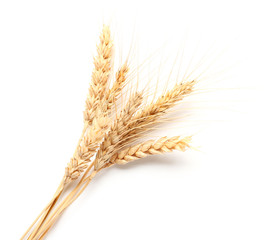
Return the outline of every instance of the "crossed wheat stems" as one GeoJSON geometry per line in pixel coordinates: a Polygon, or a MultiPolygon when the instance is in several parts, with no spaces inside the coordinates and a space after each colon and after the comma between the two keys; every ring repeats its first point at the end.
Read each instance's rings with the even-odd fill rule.
{"type": "Polygon", "coordinates": [[[145,101],[146,93],[138,90],[129,90],[129,98],[121,108],[117,107],[123,94],[123,90],[130,80],[128,75],[130,71],[128,59],[123,63],[114,76],[112,67],[114,46],[109,27],[104,25],[100,36],[100,40],[97,49],[97,55],[94,59],[94,68],[85,107],[84,116],[84,127],[73,155],[65,169],[65,173],[60,184],[51,200],[30,226],[20,240],[26,239],[30,240],[37,239],[43,239],[58,218],[69,205],[77,199],[97,173],[103,169],[116,164],[126,164],[132,161],[143,158],[149,155],[161,154],[171,152],[175,150],[184,151],[190,147],[191,136],[185,137],[178,136],[170,137],[163,137],[146,141],[142,140],[146,133],[151,132],[158,123],[160,119],[166,115],[171,108],[193,92],[197,80],[183,80],[176,84],[173,88],[168,90],[162,95],[150,102],[145,101]],[[65,196],[65,189],[72,186],[72,191],[65,196]]]}

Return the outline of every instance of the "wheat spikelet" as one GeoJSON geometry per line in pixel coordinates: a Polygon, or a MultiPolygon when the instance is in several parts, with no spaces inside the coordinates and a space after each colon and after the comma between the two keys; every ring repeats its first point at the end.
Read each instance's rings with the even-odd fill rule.
{"type": "Polygon", "coordinates": [[[117,153],[113,158],[112,162],[117,164],[121,164],[122,165],[140,158],[143,158],[149,155],[159,154],[171,152],[175,150],[184,151],[185,151],[186,147],[189,147],[189,144],[191,139],[192,138],[188,137],[182,139],[179,136],[175,137],[170,137],[172,138],[163,137],[157,140],[158,141],[152,140],[150,140],[125,149],[117,153]]]}

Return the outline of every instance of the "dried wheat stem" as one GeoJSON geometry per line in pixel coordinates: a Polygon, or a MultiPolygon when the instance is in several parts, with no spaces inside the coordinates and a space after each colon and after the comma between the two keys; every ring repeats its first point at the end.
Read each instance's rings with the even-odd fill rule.
{"type": "Polygon", "coordinates": [[[48,218],[46,222],[41,226],[40,231],[39,230],[34,238],[35,239],[40,239],[42,238],[37,238],[42,234],[43,237],[44,236],[64,210],[83,192],[85,188],[93,178],[100,169],[97,171],[93,170],[91,174],[87,177],[91,170],[94,166],[94,163],[91,163],[89,167],[88,167],[80,180],[73,190],[68,194],[52,213],[48,218]],[[78,196],[75,195],[78,193],[78,196]],[[86,184],[86,186],[83,185],[86,184]],[[74,200],[71,199],[75,198],[74,199],[74,200]]]}
{"type": "Polygon", "coordinates": [[[49,213],[54,206],[58,200],[64,189],[65,183],[65,182],[64,178],[63,178],[54,195],[52,199],[47,205],[41,213],[31,225],[25,233],[21,238],[22,239],[24,239],[30,230],[34,225],[36,226],[35,228],[29,236],[28,239],[33,239],[34,236],[37,232],[47,217],[49,213]],[[36,221],[40,220],[39,221],[39,222],[36,221]]]}
{"type": "MultiPolygon", "coordinates": [[[[153,140],[130,147],[116,154],[116,158],[110,164],[116,163],[117,164],[125,164],[139,158],[145,157],[148,155],[159,154],[169,152],[171,152],[175,150],[184,151],[186,147],[189,147],[190,137],[180,139],[180,137],[174,137],[170,138],[164,137],[156,141],[153,140]]],[[[96,174],[98,171],[94,170],[89,177],[81,179],[79,183],[73,191],[69,194],[52,214],[49,218],[45,223],[37,234],[35,239],[43,239],[46,234],[50,229],[53,225],[57,219],[70,204],[77,199],[87,186],[96,174]]],[[[97,170],[100,171],[101,169],[97,170]]]]}
{"type": "MultiPolygon", "coordinates": [[[[32,232],[28,238],[28,239],[32,239],[47,217],[49,213],[55,205],[62,193],[66,184],[70,182],[72,180],[74,180],[73,176],[75,176],[75,171],[79,171],[81,170],[83,165],[79,166],[75,168],[71,165],[69,164],[70,167],[68,167],[67,166],[65,175],[55,194],[53,198],[49,203],[43,210],[41,213],[31,225],[22,237],[21,239],[24,239],[33,226],[36,225],[35,230],[34,228],[32,232]]],[[[78,142],[78,146],[75,151],[74,156],[77,153],[80,147],[80,143],[81,143],[84,137],[84,135],[87,129],[88,124],[85,123],[84,126],[81,136],[78,142]]]]}
{"type": "Polygon", "coordinates": [[[90,175],[89,177],[81,179],[78,184],[72,191],[59,205],[47,220],[37,233],[34,239],[43,239],[45,235],[53,225],[57,219],[70,204],[77,199],[97,173],[97,171],[93,171],[90,175]]]}
{"type": "MultiPolygon", "coordinates": [[[[174,137],[170,138],[164,137],[156,141],[152,140],[133,146],[121,151],[115,155],[116,157],[109,162],[119,164],[125,164],[132,161],[136,159],[145,157],[148,155],[159,154],[169,152],[176,150],[183,151],[189,146],[190,141],[191,137],[187,137],[182,139],[179,137],[174,137]]],[[[45,230],[47,232],[54,223],[56,219],[83,191],[89,183],[91,179],[95,176],[96,172],[97,171],[93,171],[92,175],[84,179],[82,178],[79,184],[76,188],[66,199],[59,208],[57,212],[54,212],[53,217],[46,223],[45,230]]]]}
{"type": "MultiPolygon", "coordinates": [[[[57,200],[57,196],[56,193],[52,199],[42,211],[37,217],[34,221],[29,227],[27,230],[20,239],[21,240],[25,239],[25,238],[28,234],[35,224],[38,224],[38,220],[44,218],[45,215],[46,217],[46,213],[50,212],[50,207],[55,205],[54,202],[56,198],[57,200]]],[[[30,234],[28,238],[31,236],[30,234]]],[[[60,196],[59,194],[58,196],[60,196]]]]}

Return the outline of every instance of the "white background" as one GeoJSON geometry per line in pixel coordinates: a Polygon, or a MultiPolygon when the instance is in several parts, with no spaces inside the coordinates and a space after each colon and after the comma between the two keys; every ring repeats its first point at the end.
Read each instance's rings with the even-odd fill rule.
{"type": "Polygon", "coordinates": [[[198,124],[190,124],[201,128],[193,142],[200,152],[192,150],[185,153],[176,153],[150,158],[120,167],[113,167],[100,173],[76,202],[67,210],[47,236],[47,239],[184,239],[192,240],[207,239],[278,239],[278,201],[277,186],[278,182],[277,131],[277,65],[278,47],[277,24],[278,20],[276,1],[155,1],[151,0],[133,1],[2,1],[0,3],[0,114],[1,170],[0,239],[18,239],[52,196],[64,172],[65,167],[73,152],[82,128],[82,113],[93,66],[92,61],[99,32],[103,23],[111,24],[117,46],[116,51],[128,52],[131,44],[137,44],[142,60],[163,45],[163,51],[176,53],[180,51],[182,39],[187,39],[184,44],[185,56],[190,59],[195,42],[200,42],[198,48],[204,55],[214,41],[214,49],[220,51],[228,46],[228,50],[217,61],[227,67],[228,74],[216,76],[221,86],[218,90],[211,79],[205,85],[211,93],[205,97],[199,96],[206,106],[194,109],[200,114],[198,124]]]}

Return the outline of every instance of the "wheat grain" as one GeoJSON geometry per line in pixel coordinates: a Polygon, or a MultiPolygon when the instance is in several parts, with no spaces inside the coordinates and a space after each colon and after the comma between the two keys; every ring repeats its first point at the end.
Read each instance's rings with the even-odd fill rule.
{"type": "Polygon", "coordinates": [[[148,123],[155,122],[160,116],[165,114],[167,110],[174,106],[177,102],[181,101],[185,96],[190,94],[193,90],[194,84],[195,86],[195,82],[194,80],[192,81],[178,84],[172,89],[168,91],[163,95],[158,98],[155,103],[152,103],[147,106],[133,118],[133,122],[131,122],[129,127],[132,128],[136,126],[138,126],[142,123],[148,123]]]}

